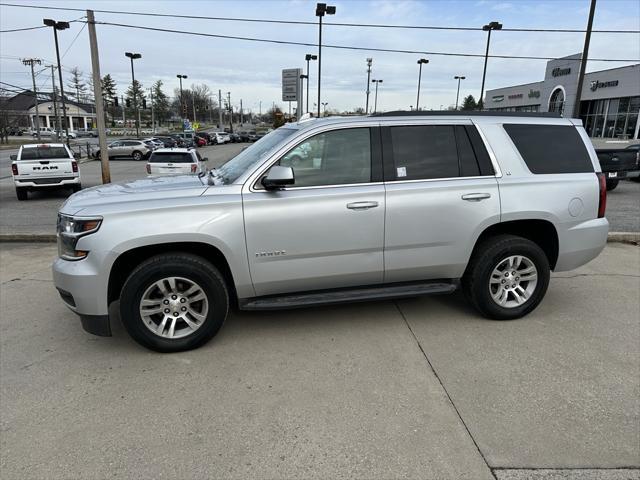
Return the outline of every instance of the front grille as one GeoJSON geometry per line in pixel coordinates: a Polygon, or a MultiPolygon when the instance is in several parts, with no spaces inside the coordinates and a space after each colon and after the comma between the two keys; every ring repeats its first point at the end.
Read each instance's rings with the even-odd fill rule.
{"type": "Polygon", "coordinates": [[[38,185],[49,184],[56,184],[66,180],[74,180],[75,177],[47,177],[49,178],[29,179],[24,179],[24,181],[30,181],[38,185]]]}

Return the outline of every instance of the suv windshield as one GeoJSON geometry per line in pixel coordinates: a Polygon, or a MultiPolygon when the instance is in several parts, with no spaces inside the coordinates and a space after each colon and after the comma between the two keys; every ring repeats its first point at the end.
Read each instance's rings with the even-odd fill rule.
{"type": "Polygon", "coordinates": [[[64,147],[38,147],[34,148],[23,148],[20,158],[22,160],[45,159],[70,158],[68,152],[64,147]]]}
{"type": "Polygon", "coordinates": [[[153,152],[149,160],[150,163],[191,163],[193,162],[191,154],[187,153],[171,152],[153,152]]]}
{"type": "Polygon", "coordinates": [[[281,127],[268,134],[214,171],[214,175],[218,176],[224,184],[228,184],[232,183],[244,173],[263,159],[266,154],[279,144],[297,131],[295,128],[287,128],[281,127]]]}

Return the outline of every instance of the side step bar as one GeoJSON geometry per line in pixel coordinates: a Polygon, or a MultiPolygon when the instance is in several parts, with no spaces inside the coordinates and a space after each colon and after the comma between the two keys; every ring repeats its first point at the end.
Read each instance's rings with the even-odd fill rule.
{"type": "Polygon", "coordinates": [[[457,288],[457,283],[450,281],[434,281],[429,282],[394,284],[346,289],[318,291],[272,296],[268,296],[245,299],[240,299],[239,306],[240,310],[270,310],[300,308],[316,305],[329,305],[343,303],[390,299],[436,294],[446,294],[454,292],[457,288]]]}

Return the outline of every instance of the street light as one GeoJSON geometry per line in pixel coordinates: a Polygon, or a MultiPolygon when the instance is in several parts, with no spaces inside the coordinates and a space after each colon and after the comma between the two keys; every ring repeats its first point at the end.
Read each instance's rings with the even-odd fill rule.
{"type": "Polygon", "coordinates": [[[314,61],[318,59],[317,55],[310,54],[306,54],[305,59],[307,63],[307,67],[306,80],[307,88],[306,109],[306,113],[309,113],[309,67],[310,61],[314,61]]]}
{"type": "Polygon", "coordinates": [[[460,87],[460,82],[466,78],[465,76],[454,76],[454,79],[458,80],[457,90],[456,101],[455,105],[456,107],[455,109],[457,112],[458,108],[459,95],[460,87]]]}
{"type": "Polygon", "coordinates": [[[334,15],[336,12],[336,6],[327,6],[326,3],[317,3],[315,15],[319,18],[319,31],[318,54],[318,110],[317,114],[320,118],[321,88],[321,59],[322,37],[322,19],[324,15],[334,15]]]}
{"type": "MultiPolygon", "coordinates": [[[[302,80],[301,82],[301,86],[303,90],[301,93],[302,94],[302,98],[304,98],[304,81],[306,78],[307,82],[307,107],[306,111],[308,112],[308,101],[309,97],[308,84],[308,75],[302,74],[298,77],[302,80]]],[[[299,120],[299,115],[298,118],[299,120]]]]}
{"type": "Polygon", "coordinates": [[[326,116],[326,107],[328,104],[328,102],[323,102],[321,103],[324,111],[324,115],[322,116],[326,116]]]}
{"type": "Polygon", "coordinates": [[[136,96],[136,89],[134,72],[134,68],[133,59],[140,59],[142,56],[138,53],[125,52],[125,56],[129,58],[131,62],[132,84],[133,100],[135,112],[135,116],[136,134],[138,139],[140,137],[139,126],[139,113],[137,101],[136,96]]]}
{"type": "Polygon", "coordinates": [[[377,104],[378,90],[378,86],[380,83],[384,83],[382,79],[372,79],[371,81],[373,84],[374,82],[376,86],[375,90],[374,111],[375,114],[377,111],[377,104]]]}
{"type": "Polygon", "coordinates": [[[419,110],[419,101],[420,93],[421,77],[422,65],[425,64],[429,63],[429,59],[422,58],[417,61],[417,64],[419,64],[419,73],[418,84],[417,95],[416,106],[416,110],[419,110]]]}
{"type": "MultiPolygon", "coordinates": [[[[183,79],[187,79],[188,77],[187,75],[177,74],[177,78],[179,78],[180,88],[180,113],[182,117],[186,111],[186,110],[183,99],[183,90],[182,81],[183,79]]],[[[182,125],[183,131],[184,129],[184,119],[183,117],[182,125]]]]}
{"type": "Polygon", "coordinates": [[[367,67],[367,80],[366,99],[365,114],[368,114],[368,108],[370,89],[369,87],[370,83],[370,78],[372,62],[372,58],[368,58],[366,59],[367,67]]]}
{"type": "Polygon", "coordinates": [[[480,98],[478,103],[484,107],[483,97],[484,93],[484,88],[488,57],[490,41],[491,33],[492,30],[501,30],[503,26],[502,24],[496,21],[492,21],[482,27],[483,31],[487,31],[488,33],[486,48],[484,65],[480,98]]]}
{"type": "MultiPolygon", "coordinates": [[[[57,21],[50,19],[43,19],[44,26],[49,26],[53,28],[56,51],[57,63],[59,75],[60,87],[64,120],[63,124],[65,129],[67,146],[69,145],[68,124],[66,105],[64,94],[63,85],[62,72],[60,62],[60,57],[57,32],[59,30],[64,30],[70,28],[69,22],[57,21]]],[[[55,97],[55,92],[52,93],[55,97]]]]}

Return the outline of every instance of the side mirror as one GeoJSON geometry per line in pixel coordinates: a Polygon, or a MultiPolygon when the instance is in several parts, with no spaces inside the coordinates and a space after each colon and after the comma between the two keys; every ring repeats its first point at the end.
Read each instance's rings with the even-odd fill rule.
{"type": "Polygon", "coordinates": [[[291,167],[276,166],[271,167],[266,177],[263,177],[261,182],[265,189],[270,190],[278,189],[285,186],[295,184],[294,172],[291,167]]]}
{"type": "Polygon", "coordinates": [[[204,162],[208,162],[208,157],[205,157],[200,161],[204,162]]]}
{"type": "Polygon", "coordinates": [[[81,158],[81,154],[79,153],[74,153],[74,159],[79,160],[81,158]]]}
{"type": "Polygon", "coordinates": [[[17,155],[15,154],[11,155],[10,156],[10,160],[17,160],[17,155]]]}

